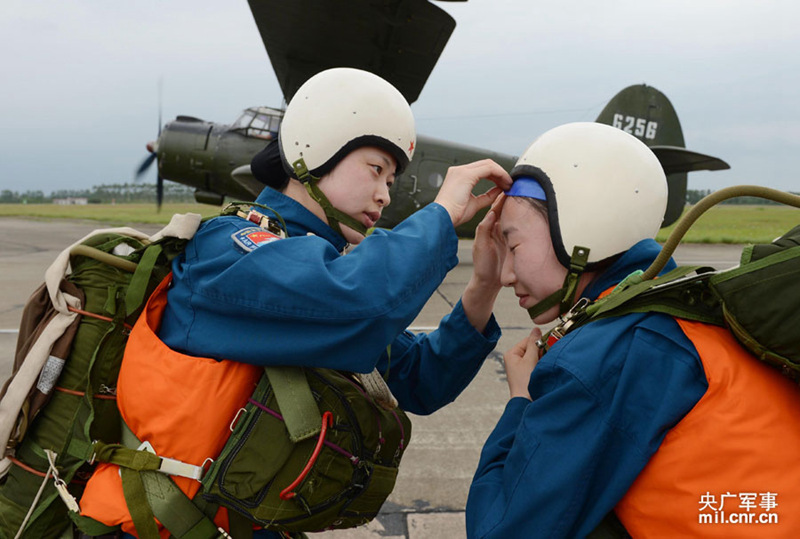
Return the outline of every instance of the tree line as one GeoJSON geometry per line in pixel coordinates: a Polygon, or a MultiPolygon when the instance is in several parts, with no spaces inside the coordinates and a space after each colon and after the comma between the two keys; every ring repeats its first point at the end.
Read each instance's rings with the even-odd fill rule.
{"type": "MultiPolygon", "coordinates": [[[[89,204],[132,203],[144,202],[149,203],[156,201],[156,185],[144,183],[127,183],[123,184],[112,184],[95,186],[90,189],[65,189],[52,191],[49,195],[40,190],[30,190],[22,192],[5,189],[0,192],[0,203],[50,204],[54,199],[75,198],[86,198],[89,204]]],[[[177,203],[184,202],[194,202],[194,188],[171,182],[164,182],[164,201],[177,203]]]]}
{"type": "MultiPolygon", "coordinates": [[[[723,201],[721,204],[734,205],[779,205],[780,203],[758,197],[745,196],[741,197],[737,197],[723,201]]],[[[701,190],[696,190],[688,189],[686,193],[686,203],[691,205],[695,204],[714,191],[709,189],[701,190]]]]}

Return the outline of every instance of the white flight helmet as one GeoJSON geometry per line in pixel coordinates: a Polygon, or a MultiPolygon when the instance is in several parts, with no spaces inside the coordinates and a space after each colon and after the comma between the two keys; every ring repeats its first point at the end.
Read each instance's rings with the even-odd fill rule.
{"type": "Polygon", "coordinates": [[[351,151],[361,146],[377,146],[389,152],[396,159],[399,173],[404,169],[413,156],[416,140],[414,120],[409,104],[400,92],[388,82],[375,74],[354,68],[333,68],[321,72],[308,79],[297,91],[288,106],[280,127],[279,139],[281,152],[287,172],[301,180],[305,180],[306,172],[317,179],[328,172],[351,151]]]}
{"type": "Polygon", "coordinates": [[[532,320],[558,303],[562,314],[572,307],[580,276],[583,272],[598,269],[613,256],[624,252],[641,240],[655,237],[663,220],[668,196],[666,179],[660,162],[646,145],[631,135],[608,125],[591,122],[566,124],[548,131],[535,140],[520,157],[511,172],[514,183],[506,195],[546,200],[551,239],[558,261],[569,270],[562,288],[528,309],[532,320]]]}
{"type": "Polygon", "coordinates": [[[668,196],[666,179],[661,164],[651,150],[637,138],[617,128],[593,122],[565,124],[548,131],[534,141],[520,157],[511,172],[512,178],[530,177],[538,181],[546,195],[551,236],[559,261],[568,269],[574,250],[579,247],[588,249],[587,269],[591,270],[598,263],[625,251],[641,240],[655,237],[663,220],[668,196]]]}

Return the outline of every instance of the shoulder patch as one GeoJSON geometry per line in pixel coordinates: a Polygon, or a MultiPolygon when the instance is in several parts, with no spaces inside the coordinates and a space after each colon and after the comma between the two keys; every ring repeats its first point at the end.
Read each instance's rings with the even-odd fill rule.
{"type": "Polygon", "coordinates": [[[235,246],[240,252],[248,253],[265,244],[281,239],[281,237],[269,231],[259,227],[248,227],[238,231],[231,235],[235,246]]]}

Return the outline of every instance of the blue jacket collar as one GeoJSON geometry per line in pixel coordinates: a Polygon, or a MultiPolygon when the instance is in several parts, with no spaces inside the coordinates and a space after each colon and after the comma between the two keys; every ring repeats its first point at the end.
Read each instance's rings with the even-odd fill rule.
{"type": "MultiPolygon", "coordinates": [[[[594,300],[605,290],[617,284],[636,270],[645,270],[659,254],[662,246],[652,239],[646,239],[638,242],[627,251],[608,268],[594,279],[583,292],[582,296],[594,300]]],[[[675,261],[670,259],[661,273],[669,271],[677,267],[675,261]]]]}
{"type": "Polygon", "coordinates": [[[304,236],[310,233],[325,239],[334,246],[336,250],[341,252],[347,245],[346,240],[310,211],[297,201],[269,187],[265,187],[255,202],[270,207],[284,219],[289,237],[304,236]]]}

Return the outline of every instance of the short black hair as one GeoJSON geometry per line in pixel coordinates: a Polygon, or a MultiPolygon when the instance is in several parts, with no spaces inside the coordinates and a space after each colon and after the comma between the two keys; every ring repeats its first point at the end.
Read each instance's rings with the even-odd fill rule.
{"type": "Polygon", "coordinates": [[[277,140],[269,143],[264,149],[254,156],[251,162],[251,171],[254,178],[261,183],[279,191],[283,190],[289,182],[289,177],[284,168],[279,147],[277,140]]]}

